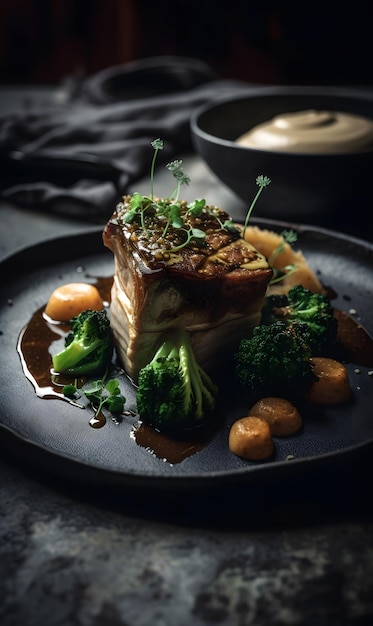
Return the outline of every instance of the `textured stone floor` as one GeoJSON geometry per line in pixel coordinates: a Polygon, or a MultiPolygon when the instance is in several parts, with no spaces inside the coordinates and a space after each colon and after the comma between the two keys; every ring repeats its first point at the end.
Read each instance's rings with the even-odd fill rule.
{"type": "Polygon", "coordinates": [[[294,625],[313,624],[319,626],[366,625],[373,616],[373,522],[367,518],[358,522],[352,518],[299,524],[278,517],[274,524],[250,523],[250,519],[241,519],[242,523],[220,526],[187,522],[140,516],[132,511],[127,514],[125,502],[114,506],[79,495],[79,490],[53,489],[53,485],[35,475],[27,476],[10,462],[1,462],[0,567],[1,584],[0,623],[4,626],[102,626],[199,626],[294,625]]]}

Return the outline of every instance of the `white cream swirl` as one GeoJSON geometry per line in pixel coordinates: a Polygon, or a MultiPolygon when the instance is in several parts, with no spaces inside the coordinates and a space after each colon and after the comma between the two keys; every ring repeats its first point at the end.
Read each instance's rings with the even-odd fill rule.
{"type": "Polygon", "coordinates": [[[256,126],[239,137],[235,142],[240,145],[256,149],[283,152],[318,154],[330,154],[351,153],[369,150],[373,148],[373,121],[364,117],[344,112],[325,111],[309,109],[304,111],[280,114],[269,121],[256,126]]]}

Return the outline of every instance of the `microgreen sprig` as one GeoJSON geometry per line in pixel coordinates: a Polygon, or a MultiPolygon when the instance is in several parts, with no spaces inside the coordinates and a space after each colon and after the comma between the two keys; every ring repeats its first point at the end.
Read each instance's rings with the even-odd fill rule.
{"type": "Polygon", "coordinates": [[[119,381],[113,378],[108,379],[106,372],[104,377],[98,380],[92,381],[80,390],[77,387],[77,382],[65,385],[62,389],[62,393],[69,398],[74,398],[78,396],[80,391],[84,393],[95,413],[96,418],[104,407],[111,413],[118,413],[122,412],[126,399],[121,393],[119,381]]]}
{"type": "Polygon", "coordinates": [[[259,188],[254,198],[246,215],[243,232],[243,238],[245,238],[246,229],[254,207],[258,199],[264,188],[268,186],[271,181],[269,177],[260,175],[256,179],[256,183],[259,187],[259,188]]]}
{"type": "Polygon", "coordinates": [[[180,244],[179,245],[172,248],[171,248],[170,252],[173,253],[178,251],[186,246],[193,239],[203,239],[206,237],[206,233],[200,229],[191,227],[187,229],[185,228],[181,228],[180,230],[185,232],[186,233],[186,237],[185,241],[180,244]]]}
{"type": "Polygon", "coordinates": [[[182,228],[184,223],[181,215],[180,206],[177,204],[171,203],[173,204],[169,204],[159,205],[158,214],[166,217],[167,221],[162,234],[162,237],[165,237],[167,232],[170,225],[177,229],[182,228]]]}
{"type": "Polygon", "coordinates": [[[84,391],[85,394],[95,411],[95,416],[97,416],[105,406],[111,413],[117,413],[122,411],[125,402],[125,398],[121,393],[118,379],[111,379],[107,380],[106,375],[100,380],[93,381],[84,391]]]}
{"type": "Polygon", "coordinates": [[[140,215],[141,228],[145,231],[146,229],[145,221],[144,217],[145,213],[152,205],[152,201],[147,197],[142,195],[137,192],[134,192],[131,197],[129,204],[130,204],[130,210],[125,214],[124,219],[125,223],[132,223],[136,216],[140,215]]]}
{"type": "Polygon", "coordinates": [[[188,213],[189,213],[194,216],[197,217],[201,216],[206,205],[206,201],[205,199],[201,199],[197,200],[197,199],[187,205],[188,213]]]}
{"type": "Polygon", "coordinates": [[[151,184],[151,192],[150,197],[153,201],[154,195],[154,175],[155,165],[158,153],[161,149],[162,151],[164,146],[162,139],[158,138],[152,141],[151,144],[154,149],[153,157],[152,159],[150,176],[151,184]]]}
{"type": "Polygon", "coordinates": [[[274,262],[278,255],[284,252],[286,244],[290,245],[296,242],[298,238],[297,232],[292,229],[288,229],[290,230],[285,230],[281,232],[282,239],[278,246],[273,250],[268,260],[269,264],[272,266],[274,262]]]}
{"type": "Polygon", "coordinates": [[[274,273],[273,277],[270,282],[271,285],[275,284],[283,280],[290,275],[295,272],[297,268],[294,264],[289,264],[281,268],[277,269],[273,267],[275,260],[279,254],[284,253],[286,244],[291,245],[296,242],[298,238],[298,234],[292,229],[281,231],[282,239],[278,246],[273,250],[268,260],[269,265],[272,267],[274,273]]]}
{"type": "Polygon", "coordinates": [[[167,164],[166,167],[173,175],[177,182],[176,188],[174,189],[172,193],[169,197],[176,201],[179,199],[180,191],[182,185],[188,185],[190,181],[190,177],[184,173],[182,165],[182,160],[176,160],[167,164]]]}
{"type": "Polygon", "coordinates": [[[215,216],[215,217],[219,223],[222,230],[225,230],[229,232],[234,233],[238,232],[238,230],[235,225],[232,219],[228,219],[224,220],[224,222],[217,216],[215,216]]]}
{"type": "MultiPolygon", "coordinates": [[[[173,160],[165,166],[172,174],[176,181],[176,186],[167,199],[156,200],[154,194],[154,176],[156,159],[159,152],[164,146],[162,140],[158,138],[151,142],[154,152],[151,164],[151,191],[150,196],[145,196],[134,191],[129,201],[130,208],[126,212],[123,219],[125,223],[132,223],[137,216],[139,216],[142,230],[146,232],[145,214],[150,210],[157,216],[165,219],[165,223],[161,237],[165,237],[171,225],[174,229],[184,231],[186,236],[183,242],[169,250],[169,252],[178,251],[187,245],[193,239],[203,239],[207,236],[204,231],[185,224],[179,201],[181,186],[190,184],[190,177],[184,173],[182,160],[173,160]]],[[[195,217],[200,217],[203,212],[208,212],[216,218],[222,230],[233,233],[238,231],[231,219],[223,220],[206,206],[206,199],[200,199],[188,204],[186,214],[195,217]]],[[[261,175],[256,178],[256,183],[259,187],[254,199],[247,213],[242,236],[245,237],[245,232],[253,209],[262,191],[272,181],[266,176],[261,175]]]]}
{"type": "Polygon", "coordinates": [[[155,139],[151,144],[154,149],[153,159],[151,165],[151,192],[150,196],[144,196],[137,192],[133,193],[129,202],[130,208],[125,214],[124,219],[124,223],[132,223],[137,216],[140,216],[140,222],[142,230],[146,231],[145,215],[147,211],[151,209],[156,212],[158,216],[166,218],[166,223],[161,237],[165,237],[169,227],[171,225],[176,229],[180,229],[184,227],[184,223],[178,202],[181,186],[190,182],[190,178],[184,173],[182,165],[182,160],[175,160],[167,164],[166,167],[173,175],[177,182],[176,186],[173,191],[166,200],[154,200],[154,177],[155,165],[158,152],[163,149],[163,141],[160,139],[155,139]]]}
{"type": "Polygon", "coordinates": [[[282,281],[286,278],[288,277],[296,271],[297,267],[293,264],[290,264],[285,266],[279,270],[274,270],[274,275],[270,282],[270,286],[278,283],[282,281]]]}

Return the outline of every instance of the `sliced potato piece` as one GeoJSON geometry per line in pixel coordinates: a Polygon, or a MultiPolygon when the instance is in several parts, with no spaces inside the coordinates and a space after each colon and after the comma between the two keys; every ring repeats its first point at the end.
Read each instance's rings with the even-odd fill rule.
{"type": "Polygon", "coordinates": [[[269,425],[265,420],[259,417],[252,416],[239,419],[232,426],[229,435],[229,447],[232,453],[242,458],[255,461],[262,460],[271,456],[274,450],[274,446],[269,425]]]}
{"type": "Polygon", "coordinates": [[[313,371],[317,379],[306,392],[305,399],[313,404],[322,405],[330,405],[341,404],[348,401],[352,397],[352,392],[349,381],[347,369],[342,363],[331,358],[323,357],[313,357],[310,359],[313,366],[313,371]]]}
{"type": "Polygon", "coordinates": [[[290,436],[296,433],[302,426],[302,420],[297,408],[291,402],[284,398],[278,397],[267,397],[260,400],[253,405],[249,411],[248,415],[260,417],[267,421],[270,427],[273,436],[282,437],[290,436]]]}
{"type": "Polygon", "coordinates": [[[278,254],[273,263],[274,269],[281,269],[288,265],[293,265],[296,269],[280,282],[270,286],[267,293],[287,293],[292,286],[299,284],[313,292],[318,293],[323,293],[322,285],[314,272],[309,266],[301,250],[295,251],[289,243],[285,243],[282,235],[272,231],[254,226],[248,226],[245,232],[245,239],[249,242],[260,252],[269,259],[272,253],[279,245],[284,244],[284,251],[278,254]]]}

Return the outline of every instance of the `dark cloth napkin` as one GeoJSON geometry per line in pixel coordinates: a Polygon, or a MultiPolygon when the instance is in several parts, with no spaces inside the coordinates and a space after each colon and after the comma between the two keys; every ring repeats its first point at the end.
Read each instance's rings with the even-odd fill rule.
{"type": "Polygon", "coordinates": [[[221,79],[205,64],[196,60],[176,57],[160,57],[135,62],[102,71],[77,83],[71,82],[68,97],[62,102],[55,101],[0,117],[0,157],[1,161],[0,188],[1,197],[21,206],[104,222],[111,214],[120,197],[127,192],[128,186],[149,173],[153,150],[150,143],[157,138],[162,138],[165,148],[159,153],[158,164],[167,162],[193,150],[190,127],[190,116],[197,107],[221,97],[248,91],[249,85],[240,81],[221,79]]]}

